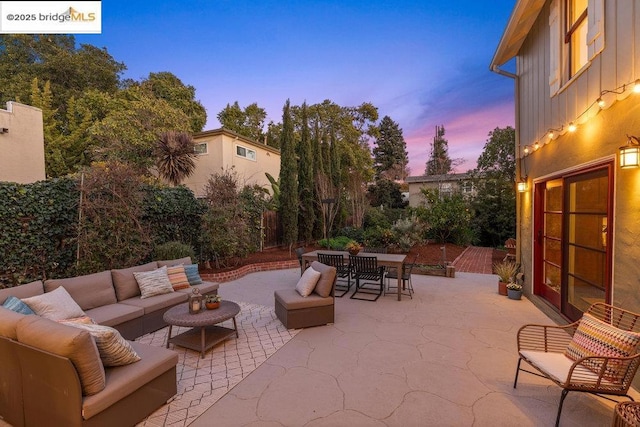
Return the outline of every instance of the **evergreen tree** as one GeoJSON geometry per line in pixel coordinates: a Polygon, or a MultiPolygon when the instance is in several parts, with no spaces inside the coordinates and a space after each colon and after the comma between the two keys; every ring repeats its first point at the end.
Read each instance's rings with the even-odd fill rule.
{"type": "Polygon", "coordinates": [[[515,236],[516,218],[515,198],[516,194],[514,186],[515,176],[515,129],[509,126],[505,128],[496,128],[488,134],[489,138],[477,162],[477,168],[472,173],[477,191],[472,203],[474,214],[472,223],[477,243],[484,246],[495,247],[503,244],[507,239],[515,236]]]}
{"type": "Polygon", "coordinates": [[[306,242],[311,241],[315,219],[314,192],[314,162],[312,150],[312,143],[308,123],[308,110],[306,102],[302,105],[301,114],[301,136],[298,155],[299,159],[298,184],[298,192],[300,203],[299,220],[299,237],[306,242]]]}
{"type": "MultiPolygon", "coordinates": [[[[263,131],[264,125],[264,121],[266,117],[266,111],[255,103],[251,104],[242,110],[236,100],[232,106],[228,104],[223,110],[218,113],[217,117],[224,128],[231,130],[258,142],[263,142],[265,135],[263,131]]],[[[268,135],[267,142],[271,139],[268,135]]]]}
{"type": "Polygon", "coordinates": [[[406,143],[403,137],[402,129],[387,115],[381,121],[379,128],[379,135],[374,144],[377,146],[373,149],[374,163],[374,167],[376,174],[376,178],[385,177],[389,179],[399,179],[403,180],[408,174],[407,168],[408,158],[408,154],[406,150],[406,143]]]}
{"type": "Polygon", "coordinates": [[[444,126],[436,126],[434,139],[431,148],[431,152],[429,160],[427,161],[425,175],[445,175],[451,172],[452,168],[452,161],[448,154],[448,141],[444,138],[445,132],[444,126]]]}
{"type": "Polygon", "coordinates": [[[280,217],[282,222],[283,238],[283,242],[290,246],[297,242],[298,238],[298,197],[297,166],[293,124],[291,114],[290,101],[287,100],[283,109],[283,128],[280,141],[281,151],[280,186],[280,217]]]}

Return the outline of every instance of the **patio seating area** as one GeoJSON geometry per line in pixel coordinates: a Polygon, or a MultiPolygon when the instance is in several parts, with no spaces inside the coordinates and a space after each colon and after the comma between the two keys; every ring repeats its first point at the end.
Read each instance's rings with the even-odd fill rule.
{"type": "MultiPolygon", "coordinates": [[[[189,425],[196,427],[213,425],[309,425],[318,426],[353,425],[408,426],[415,425],[480,426],[511,425],[528,426],[553,425],[561,389],[547,380],[529,375],[513,389],[513,379],[518,359],[516,333],[524,323],[554,323],[527,299],[515,301],[497,294],[494,275],[467,273],[458,273],[455,278],[413,275],[414,298],[397,301],[394,295],[381,296],[375,304],[346,298],[335,299],[335,324],[299,330],[295,336],[189,425]]],[[[226,299],[267,306],[273,305],[273,291],[295,284],[301,273],[296,269],[254,273],[235,281],[221,284],[219,292],[226,299]]],[[[588,394],[576,393],[565,400],[561,425],[590,426],[611,425],[615,404],[588,394]]]]}

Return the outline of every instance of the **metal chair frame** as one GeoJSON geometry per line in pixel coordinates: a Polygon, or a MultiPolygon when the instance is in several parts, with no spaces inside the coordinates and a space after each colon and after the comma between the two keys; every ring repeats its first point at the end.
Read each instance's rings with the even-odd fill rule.
{"type": "Polygon", "coordinates": [[[335,297],[342,297],[351,290],[351,269],[349,263],[345,263],[344,257],[339,254],[318,253],[317,256],[320,263],[331,266],[336,267],[337,280],[335,290],[336,290],[335,297]],[[343,284],[346,278],[346,289],[344,285],[338,285],[338,278],[343,284]]]}
{"type": "Polygon", "coordinates": [[[376,301],[382,295],[384,287],[384,283],[385,267],[377,265],[377,258],[374,256],[349,255],[349,262],[353,276],[356,281],[356,288],[354,292],[349,298],[367,301],[376,301]],[[368,294],[375,295],[375,299],[357,297],[358,294],[368,294]]]}
{"type": "MultiPolygon", "coordinates": [[[[416,264],[417,259],[417,255],[415,255],[410,263],[405,263],[403,264],[401,281],[402,279],[402,290],[408,292],[402,292],[401,291],[402,295],[408,296],[412,299],[414,291],[411,278],[412,270],[416,264]]],[[[384,293],[385,297],[389,293],[391,293],[391,289],[397,289],[397,285],[391,285],[392,282],[397,283],[398,273],[396,268],[389,268],[386,273],[387,285],[385,288],[384,293]]],[[[398,293],[394,292],[392,293],[395,295],[398,293]]]]}

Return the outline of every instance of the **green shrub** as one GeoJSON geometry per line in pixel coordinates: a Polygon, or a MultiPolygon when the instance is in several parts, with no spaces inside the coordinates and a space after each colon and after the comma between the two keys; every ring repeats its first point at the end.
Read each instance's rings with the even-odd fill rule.
{"type": "Polygon", "coordinates": [[[370,247],[387,247],[391,245],[393,241],[393,233],[390,228],[385,228],[378,226],[366,229],[364,232],[364,242],[365,246],[370,247]]]}
{"type": "Polygon", "coordinates": [[[177,259],[185,257],[190,257],[194,263],[196,260],[194,250],[189,244],[185,244],[181,242],[177,241],[172,241],[156,246],[154,251],[155,255],[155,259],[160,260],[170,260],[177,259]]]}
{"type": "Polygon", "coordinates": [[[423,241],[423,224],[415,217],[401,219],[395,222],[391,230],[393,234],[393,244],[397,246],[402,252],[408,252],[414,245],[423,241]]]}
{"type": "Polygon", "coordinates": [[[318,244],[323,247],[331,248],[333,250],[345,250],[346,244],[354,240],[349,237],[345,236],[338,236],[333,238],[330,238],[327,243],[327,239],[322,239],[318,241],[318,244]]]}
{"type": "Polygon", "coordinates": [[[351,239],[356,241],[361,242],[363,241],[364,231],[362,228],[348,227],[343,227],[337,234],[341,236],[345,236],[351,238],[351,239]]]}

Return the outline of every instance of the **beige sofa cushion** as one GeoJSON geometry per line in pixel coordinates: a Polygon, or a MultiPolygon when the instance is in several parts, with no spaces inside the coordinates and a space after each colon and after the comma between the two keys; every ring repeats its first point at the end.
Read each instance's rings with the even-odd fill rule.
{"type": "Polygon", "coordinates": [[[44,294],[44,289],[43,282],[39,280],[30,283],[16,286],[8,288],[0,289],[0,304],[4,303],[4,302],[9,296],[13,296],[21,299],[34,296],[44,294]]]}
{"type": "Polygon", "coordinates": [[[330,297],[324,298],[314,293],[313,293],[307,297],[303,297],[293,288],[289,289],[285,289],[274,291],[275,299],[278,301],[288,310],[292,310],[322,306],[329,306],[334,304],[334,298],[330,297]]]}
{"type": "Polygon", "coordinates": [[[120,304],[124,304],[144,309],[143,310],[145,315],[156,311],[162,309],[184,302],[188,301],[188,294],[181,292],[172,292],[170,293],[158,295],[142,299],[143,298],[136,297],[121,301],[120,304]]]}
{"type": "Polygon", "coordinates": [[[181,264],[186,265],[192,264],[192,261],[190,257],[183,257],[183,258],[171,260],[161,260],[157,261],[157,266],[160,267],[166,266],[169,267],[176,266],[181,264]]]}
{"type": "Polygon", "coordinates": [[[336,277],[337,271],[335,267],[326,265],[316,261],[311,264],[311,268],[321,273],[321,276],[316,285],[313,292],[324,298],[329,297],[332,291],[336,277]]]}
{"type": "Polygon", "coordinates": [[[26,344],[63,357],[69,358],[77,370],[82,389],[84,395],[91,395],[99,392],[105,388],[106,380],[105,373],[96,344],[90,334],[86,331],[62,324],[37,316],[29,315],[19,321],[17,325],[17,338],[19,342],[26,344]]]}
{"type": "Polygon", "coordinates": [[[117,303],[95,308],[87,311],[86,314],[93,319],[96,323],[108,326],[115,326],[128,321],[142,317],[144,314],[144,309],[126,304],[117,303]]]}
{"type": "Polygon", "coordinates": [[[0,307],[0,336],[6,337],[13,340],[17,340],[17,335],[16,331],[17,323],[26,316],[26,315],[15,312],[6,308],[0,307]]]}
{"type": "Polygon", "coordinates": [[[131,346],[142,359],[134,364],[111,368],[106,368],[107,386],[100,394],[84,397],[82,404],[82,413],[85,420],[89,419],[138,389],[160,375],[176,366],[178,359],[178,353],[168,349],[141,344],[137,342],[130,342],[131,346]]]}
{"type": "Polygon", "coordinates": [[[112,279],[116,294],[117,300],[120,301],[141,295],[137,282],[132,272],[140,272],[151,271],[157,268],[157,262],[153,261],[146,264],[128,268],[111,270],[112,279]]]}
{"type": "Polygon", "coordinates": [[[62,285],[83,310],[87,310],[105,305],[116,303],[117,301],[110,270],[97,273],[69,278],[45,280],[44,287],[46,292],[51,292],[62,285]]]}

